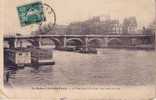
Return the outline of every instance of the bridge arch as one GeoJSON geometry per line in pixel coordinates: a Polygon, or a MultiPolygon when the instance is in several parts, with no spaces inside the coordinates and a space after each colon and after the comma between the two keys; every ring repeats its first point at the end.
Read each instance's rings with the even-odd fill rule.
{"type": "Polygon", "coordinates": [[[39,47],[47,47],[52,48],[50,47],[55,48],[56,48],[61,45],[61,41],[59,39],[55,38],[46,38],[38,40],[40,41],[40,45],[42,45],[39,47]]]}
{"type": "Polygon", "coordinates": [[[26,39],[17,39],[15,42],[15,48],[23,47],[26,48],[32,46],[34,44],[32,42],[26,39]]]}
{"type": "Polygon", "coordinates": [[[99,48],[97,47],[102,47],[105,42],[104,43],[104,39],[100,38],[92,38],[88,40],[88,46],[90,47],[99,48]]]}
{"type": "Polygon", "coordinates": [[[50,38],[50,40],[52,40],[56,46],[60,46],[62,44],[60,39],[56,38],[50,38]]]}
{"type": "Polygon", "coordinates": [[[112,38],[108,39],[107,45],[109,46],[107,47],[118,47],[122,45],[122,43],[121,39],[117,38],[112,38]]]}
{"type": "Polygon", "coordinates": [[[67,39],[66,42],[67,47],[68,45],[77,46],[82,46],[84,42],[82,39],[78,38],[69,38],[71,39],[67,39]]]}

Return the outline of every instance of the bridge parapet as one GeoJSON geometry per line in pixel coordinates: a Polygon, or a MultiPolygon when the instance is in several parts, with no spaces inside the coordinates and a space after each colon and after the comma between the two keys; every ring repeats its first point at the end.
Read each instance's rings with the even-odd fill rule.
{"type": "Polygon", "coordinates": [[[154,34],[123,34],[125,35],[117,34],[110,34],[108,35],[39,35],[33,36],[35,35],[25,36],[8,37],[4,37],[4,41],[19,40],[29,40],[36,41],[35,44],[38,44],[39,41],[37,41],[41,39],[45,40],[49,39],[49,41],[52,40],[55,44],[55,46],[60,47],[66,47],[66,45],[74,45],[78,47],[84,47],[89,48],[90,45],[95,45],[97,48],[99,44],[100,45],[99,47],[111,47],[113,46],[117,47],[126,46],[126,47],[128,46],[132,47],[131,46],[135,48],[135,46],[148,47],[149,45],[153,48],[154,46],[156,49],[156,35],[154,34]],[[137,40],[137,44],[136,42],[137,40]]]}
{"type": "Polygon", "coordinates": [[[125,35],[121,34],[112,34],[98,35],[91,34],[89,35],[28,35],[24,36],[26,35],[16,36],[4,36],[4,39],[15,38],[23,39],[30,38],[41,38],[56,37],[71,37],[69,38],[76,37],[89,37],[94,38],[92,37],[96,38],[103,37],[103,38],[116,37],[141,37],[148,36],[146,37],[154,35],[152,34],[123,34],[125,35]]]}

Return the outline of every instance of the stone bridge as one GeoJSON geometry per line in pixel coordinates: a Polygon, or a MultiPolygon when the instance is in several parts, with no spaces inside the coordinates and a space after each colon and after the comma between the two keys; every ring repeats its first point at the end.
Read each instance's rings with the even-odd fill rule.
{"type": "Polygon", "coordinates": [[[92,48],[110,48],[108,47],[119,48],[121,47],[126,48],[133,48],[141,46],[153,48],[155,48],[155,34],[123,34],[125,35],[117,34],[111,34],[107,35],[40,35],[14,36],[6,36],[4,37],[4,41],[7,42],[10,48],[18,47],[22,47],[33,46],[39,47],[51,45],[55,45],[55,48],[59,49],[60,48],[65,48],[69,46],[75,46],[79,48],[83,48],[87,49],[91,47],[92,48]]]}

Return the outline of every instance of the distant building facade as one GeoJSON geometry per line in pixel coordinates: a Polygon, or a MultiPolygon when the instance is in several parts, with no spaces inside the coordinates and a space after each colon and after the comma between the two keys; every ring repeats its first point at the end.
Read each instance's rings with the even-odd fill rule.
{"type": "Polygon", "coordinates": [[[128,17],[130,18],[125,18],[122,25],[122,33],[125,34],[133,34],[137,33],[137,22],[135,17],[128,17]]]}
{"type": "MultiPolygon", "coordinates": [[[[95,34],[99,35],[108,34],[135,34],[137,31],[137,22],[135,17],[132,17],[125,19],[123,23],[120,23],[120,21],[116,19],[111,19],[111,18],[107,16],[107,17],[100,16],[96,16],[92,18],[84,21],[78,22],[73,22],[68,25],[56,25],[52,30],[51,27],[47,27],[48,25],[43,28],[41,32],[37,32],[37,33],[46,34],[54,34],[65,35],[63,34],[70,35],[86,35],[95,34]],[[46,31],[47,30],[49,31],[46,31]]],[[[53,26],[51,25],[49,25],[49,26],[53,26]]]]}
{"type": "Polygon", "coordinates": [[[156,34],[156,0],[155,1],[155,18],[153,26],[154,31],[156,34]]]}
{"type": "Polygon", "coordinates": [[[99,35],[106,34],[121,34],[122,30],[122,26],[119,21],[119,20],[110,19],[106,18],[108,19],[101,18],[99,15],[98,17],[94,17],[91,19],[85,20],[87,21],[79,22],[71,23],[67,28],[67,33],[70,34],[83,34],[81,35],[90,34],[101,34],[99,35]]]}
{"type": "Polygon", "coordinates": [[[40,28],[40,29],[36,31],[31,33],[32,34],[43,34],[41,35],[46,34],[51,34],[55,35],[53,34],[64,35],[66,33],[67,25],[55,25],[54,28],[52,24],[48,24],[46,25],[45,25],[41,27],[40,28]]]}
{"type": "Polygon", "coordinates": [[[62,35],[66,34],[67,25],[56,25],[54,29],[53,28],[52,33],[62,35]]]}
{"type": "Polygon", "coordinates": [[[156,35],[156,0],[155,1],[155,17],[153,22],[150,26],[150,29],[154,32],[155,32],[156,35]]]}

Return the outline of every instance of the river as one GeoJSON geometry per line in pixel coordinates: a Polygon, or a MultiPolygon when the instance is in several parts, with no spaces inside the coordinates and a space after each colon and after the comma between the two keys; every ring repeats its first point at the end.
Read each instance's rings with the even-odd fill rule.
{"type": "Polygon", "coordinates": [[[130,85],[134,86],[139,85],[152,85],[155,83],[156,75],[156,51],[131,50],[108,49],[107,49],[103,49],[101,53],[95,54],[84,54],[71,52],[59,51],[53,51],[54,55],[55,65],[51,66],[42,66],[39,72],[35,72],[31,71],[34,69],[27,67],[22,70],[18,70],[16,74],[13,79],[12,77],[10,80],[10,84],[14,86],[26,86],[57,85],[122,85],[126,86],[130,85]]]}

